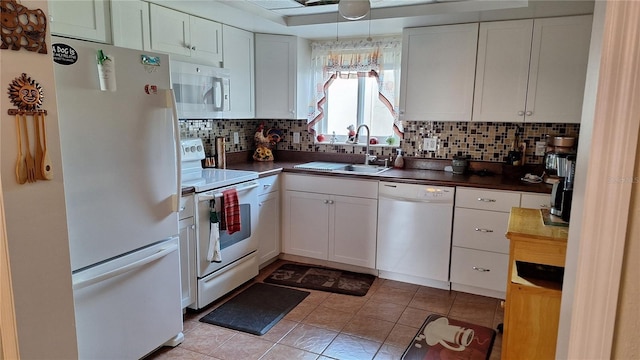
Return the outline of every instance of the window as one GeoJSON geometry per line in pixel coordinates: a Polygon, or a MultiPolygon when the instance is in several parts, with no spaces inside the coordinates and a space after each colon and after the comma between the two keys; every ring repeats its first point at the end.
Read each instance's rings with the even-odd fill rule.
{"type": "MultiPolygon", "coordinates": [[[[335,132],[337,139],[341,142],[346,141],[346,132],[349,125],[357,126],[364,124],[368,126],[372,136],[377,137],[382,143],[388,136],[392,135],[394,118],[391,112],[379,98],[377,78],[363,72],[358,73],[350,73],[345,76],[339,76],[331,82],[328,88],[325,106],[326,121],[322,122],[317,130],[321,133],[331,135],[335,132]]],[[[364,135],[364,130],[359,134],[364,135]]]]}
{"type": "MultiPolygon", "coordinates": [[[[347,141],[348,126],[366,124],[370,129],[372,136],[376,136],[382,143],[390,134],[402,135],[402,125],[398,118],[398,100],[400,72],[401,38],[386,38],[371,40],[352,40],[317,42],[312,43],[312,68],[313,84],[312,101],[308,123],[308,130],[313,133],[324,134],[327,142],[335,131],[337,142],[347,141]]],[[[361,137],[365,133],[361,131],[361,137]]]]}

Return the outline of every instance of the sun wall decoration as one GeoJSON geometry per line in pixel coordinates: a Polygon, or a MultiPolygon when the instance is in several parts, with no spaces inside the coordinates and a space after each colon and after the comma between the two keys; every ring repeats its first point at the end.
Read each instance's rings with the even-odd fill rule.
{"type": "Polygon", "coordinates": [[[17,108],[23,111],[32,111],[37,109],[41,106],[44,97],[42,88],[39,83],[27,76],[25,72],[19,77],[14,79],[9,86],[8,92],[10,100],[17,108]]]}

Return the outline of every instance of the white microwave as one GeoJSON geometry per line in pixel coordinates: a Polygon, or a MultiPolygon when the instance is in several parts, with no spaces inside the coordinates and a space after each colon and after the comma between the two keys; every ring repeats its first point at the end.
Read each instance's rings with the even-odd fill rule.
{"type": "Polygon", "coordinates": [[[226,69],[202,65],[179,61],[171,61],[171,80],[176,99],[177,112],[180,119],[202,119],[223,118],[230,109],[229,87],[230,83],[230,71],[226,69]]]}

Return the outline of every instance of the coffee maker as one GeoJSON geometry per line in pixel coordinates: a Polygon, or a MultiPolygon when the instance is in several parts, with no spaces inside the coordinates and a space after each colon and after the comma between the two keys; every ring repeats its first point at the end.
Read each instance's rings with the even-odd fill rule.
{"type": "Polygon", "coordinates": [[[557,169],[557,176],[559,177],[559,181],[553,184],[551,199],[551,205],[550,214],[561,217],[563,221],[569,222],[573,190],[573,186],[575,173],[575,165],[576,155],[567,155],[566,157],[558,158],[557,169]]]}

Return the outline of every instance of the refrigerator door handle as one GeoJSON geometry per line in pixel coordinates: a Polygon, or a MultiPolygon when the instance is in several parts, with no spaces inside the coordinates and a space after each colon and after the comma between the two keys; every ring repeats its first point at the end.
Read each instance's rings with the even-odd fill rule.
{"type": "Polygon", "coordinates": [[[170,253],[178,250],[178,244],[173,244],[169,246],[161,249],[157,252],[149,256],[134,262],[109,271],[103,273],[90,278],[78,281],[72,285],[73,290],[78,290],[97,283],[130,271],[157,260],[165,256],[170,253]]]}
{"type": "Polygon", "coordinates": [[[181,171],[180,167],[182,155],[182,150],[180,140],[179,120],[177,110],[177,104],[174,89],[167,89],[166,95],[167,107],[172,110],[174,142],[175,146],[177,166],[176,183],[177,181],[177,190],[172,200],[172,208],[173,212],[180,212],[180,199],[182,190],[181,183],[181,171]]]}

